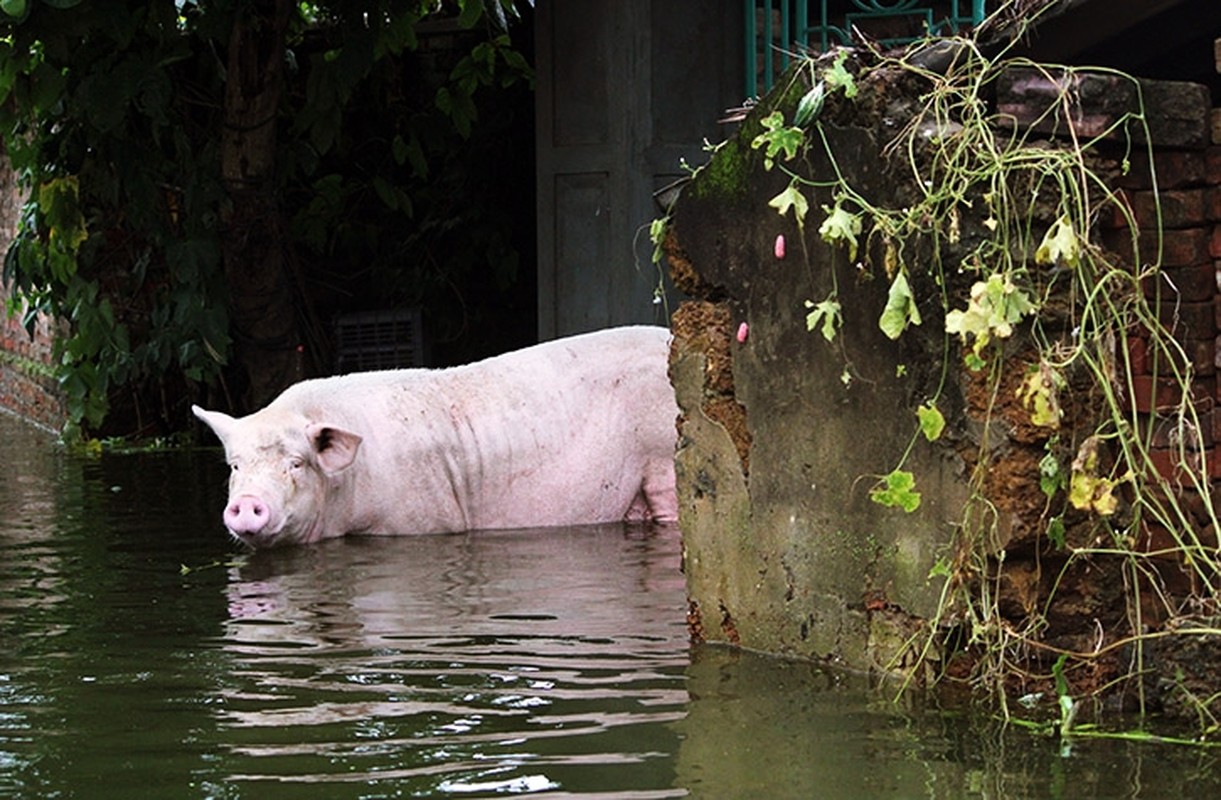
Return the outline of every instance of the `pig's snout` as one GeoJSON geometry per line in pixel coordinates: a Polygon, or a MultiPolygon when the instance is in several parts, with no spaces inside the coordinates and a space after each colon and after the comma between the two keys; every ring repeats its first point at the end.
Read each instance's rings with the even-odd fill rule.
{"type": "Polygon", "coordinates": [[[266,503],[256,496],[247,494],[239,496],[227,505],[223,514],[225,526],[235,534],[258,534],[266,528],[270,520],[270,512],[266,503]]]}

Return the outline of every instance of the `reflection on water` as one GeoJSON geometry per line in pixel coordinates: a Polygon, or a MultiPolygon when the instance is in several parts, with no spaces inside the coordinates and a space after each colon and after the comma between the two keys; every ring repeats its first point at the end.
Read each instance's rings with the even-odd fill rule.
{"type": "Polygon", "coordinates": [[[221,644],[233,661],[218,717],[232,744],[233,779],[262,787],[277,783],[351,782],[366,787],[409,784],[416,792],[518,792],[560,788],[572,792],[595,792],[608,785],[621,793],[667,787],[673,784],[670,757],[679,742],[669,724],[683,717],[687,653],[677,535],[649,534],[615,525],[589,528],[334,541],[291,551],[257,553],[233,571],[227,592],[230,617],[221,644]]]}
{"type": "Polygon", "coordinates": [[[359,798],[541,794],[549,797],[1092,798],[1211,797],[1221,789],[1215,754],[1182,748],[1088,740],[1063,747],[1000,725],[989,717],[896,704],[862,679],[717,648],[688,648],[677,533],[645,532],[618,526],[337,541],[281,552],[246,554],[227,542],[216,517],[224,496],[224,466],[214,453],[137,454],[85,459],[63,454],[45,436],[0,415],[7,464],[0,474],[0,797],[359,798]]]}

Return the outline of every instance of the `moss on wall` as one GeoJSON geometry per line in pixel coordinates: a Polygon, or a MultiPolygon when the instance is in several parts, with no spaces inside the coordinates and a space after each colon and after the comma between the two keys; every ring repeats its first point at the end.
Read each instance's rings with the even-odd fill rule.
{"type": "Polygon", "coordinates": [[[1201,471],[1205,435],[1180,401],[1176,439],[1185,458],[1159,473],[1158,452],[1174,445],[1154,426],[1176,401],[1214,387],[1212,358],[1195,357],[1185,380],[1164,404],[1142,375],[1147,363],[1115,349],[1134,329],[1162,348],[1163,368],[1194,339],[1211,342],[1217,332],[1207,297],[1149,309],[1134,273],[1079,229],[1080,263],[1039,262],[1039,239],[1055,232],[1068,207],[1091,220],[1109,206],[1120,219],[1127,209],[1107,187],[1128,157],[1124,142],[1083,152],[1036,126],[1014,133],[992,118],[983,124],[1005,147],[1019,143],[1023,166],[981,187],[968,178],[932,204],[934,170],[921,173],[924,160],[970,149],[957,122],[933,114],[932,74],[875,64],[868,71],[849,65],[860,92],[853,102],[829,96],[799,157],[770,169],[752,142],[765,130],[760,118],[781,107],[785,126],[816,73],[794,73],[776,96],[765,98],[692,181],[672,210],[665,247],[678,286],[695,298],[676,312],[672,373],[682,415],[677,466],[693,636],[771,652],[926,679],[960,677],[991,688],[1055,692],[1050,677],[1056,654],[1073,654],[1072,693],[1139,684],[1140,642],[1151,624],[1171,633],[1192,601],[1206,609],[1216,602],[1196,558],[1215,545],[1215,514],[1206,496],[1184,490],[1185,464],[1201,471]],[[988,275],[1022,281],[1038,313],[988,321],[991,342],[946,335],[952,314],[976,301],[988,275]],[[856,253],[824,241],[819,223],[843,203],[869,218],[856,253]],[[873,502],[870,493],[900,465],[916,477],[921,502],[908,513],[873,502]],[[893,339],[879,328],[879,317],[894,303],[896,273],[909,281],[908,301],[926,316],[893,339]],[[832,342],[807,326],[811,306],[832,299],[843,319],[832,342]],[[1069,496],[1069,472],[1117,493],[1105,510],[1069,496]],[[1036,419],[1028,386],[1049,386],[1055,360],[1055,425],[1036,419]],[[916,413],[934,398],[947,426],[935,442],[921,436],[916,413]],[[802,224],[776,208],[778,196],[797,188],[811,211],[802,224]],[[1069,359],[1083,340],[1084,298],[1092,303],[1089,353],[1069,359]],[[1067,171],[1090,176],[1085,190],[1055,180],[1067,171]],[[998,223],[997,194],[1003,189],[1010,216],[998,223]],[[1140,515],[1176,520],[1178,535],[1140,515]],[[1099,449],[1095,467],[1078,463],[1090,446],[1099,449]],[[1009,265],[1003,273],[979,254],[1009,265]]]}

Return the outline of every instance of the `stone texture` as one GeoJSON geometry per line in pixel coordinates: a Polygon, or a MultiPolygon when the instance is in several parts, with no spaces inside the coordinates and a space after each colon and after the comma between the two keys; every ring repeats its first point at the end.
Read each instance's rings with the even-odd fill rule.
{"type": "Polygon", "coordinates": [[[1030,127],[1039,132],[1085,140],[1102,137],[1122,142],[1131,134],[1133,141],[1171,147],[1203,148],[1211,142],[1209,118],[1211,103],[1207,86],[1186,82],[1142,80],[1136,82],[1113,73],[1092,73],[1081,71],[1067,73],[1015,67],[1007,70],[998,82],[998,109],[1002,120],[1010,120],[1018,127],[1030,127]],[[1129,117],[1143,113],[1147,129],[1129,117]]]}
{"type": "MultiPolygon", "coordinates": [[[[701,637],[794,656],[837,661],[856,668],[881,668],[899,645],[906,620],[933,614],[941,585],[927,576],[949,543],[966,495],[962,463],[952,450],[920,441],[903,466],[919,475],[923,504],[911,515],[873,503],[868,494],[879,476],[899,465],[916,426],[915,407],[924,397],[918,369],[900,377],[897,364],[915,361],[906,345],[888,340],[875,325],[886,298],[886,276],[860,282],[855,265],[807,229],[805,249],[791,217],[781,218],[766,202],[786,185],[782,174],[765,172],[752,150],[730,150],[742,163],[697,175],[674,210],[672,248],[698,280],[686,279],[689,286],[715,287],[719,311],[681,309],[675,316],[676,341],[670,367],[682,415],[677,460],[686,570],[695,628],[701,637]],[[822,300],[831,290],[833,270],[838,275],[846,327],[834,345],[806,329],[806,299],[822,300]],[[709,413],[728,382],[744,417],[747,436],[709,413]],[[717,186],[709,175],[750,176],[741,186],[717,186]],[[784,261],[774,258],[776,234],[784,234],[790,244],[784,261]],[[744,321],[750,333],[740,343],[734,334],[744,321]]],[[[855,170],[858,183],[881,185],[878,148],[868,130],[825,127],[842,167],[855,170]]],[[[814,196],[811,208],[831,199],[814,196]]]]}

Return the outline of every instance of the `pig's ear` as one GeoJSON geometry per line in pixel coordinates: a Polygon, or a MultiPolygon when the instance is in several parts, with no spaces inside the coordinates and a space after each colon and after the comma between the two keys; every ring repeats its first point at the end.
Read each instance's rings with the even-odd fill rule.
{"type": "Polygon", "coordinates": [[[354,461],[362,439],[359,435],[339,428],[321,423],[310,423],[306,429],[306,433],[312,444],[321,467],[328,473],[339,471],[347,467],[354,461]]]}
{"type": "Polygon", "coordinates": [[[215,434],[222,444],[226,444],[235,419],[223,412],[206,410],[196,405],[192,405],[191,409],[195,416],[207,425],[215,434]]]}

